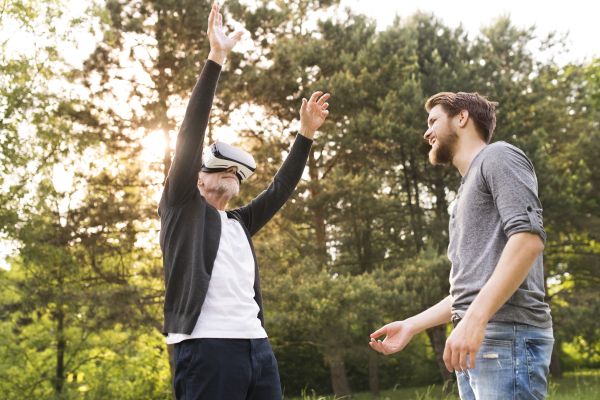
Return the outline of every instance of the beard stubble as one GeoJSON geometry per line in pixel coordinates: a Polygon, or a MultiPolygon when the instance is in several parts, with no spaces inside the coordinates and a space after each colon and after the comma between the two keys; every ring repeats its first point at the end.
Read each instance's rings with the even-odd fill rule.
{"type": "Polygon", "coordinates": [[[224,196],[226,195],[230,198],[237,196],[239,192],[239,185],[236,178],[232,179],[224,179],[228,176],[234,176],[232,175],[221,175],[218,180],[216,191],[219,195],[224,196]]]}
{"type": "Polygon", "coordinates": [[[455,155],[456,151],[456,147],[458,140],[458,135],[454,129],[448,123],[447,129],[447,133],[442,136],[437,136],[437,140],[436,143],[437,147],[430,150],[429,155],[430,162],[434,165],[445,165],[451,163],[455,155]]]}

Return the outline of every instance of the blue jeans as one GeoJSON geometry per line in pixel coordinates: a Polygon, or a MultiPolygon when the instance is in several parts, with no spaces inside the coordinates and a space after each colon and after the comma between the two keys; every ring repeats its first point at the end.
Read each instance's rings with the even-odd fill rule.
{"type": "Polygon", "coordinates": [[[232,339],[203,338],[185,340],[175,345],[174,357],[175,361],[175,392],[177,400],[282,400],[282,393],[277,363],[267,338],[261,339],[232,339]]]}
{"type": "Polygon", "coordinates": [[[541,400],[546,399],[547,391],[547,378],[554,341],[552,328],[543,329],[523,324],[490,322],[487,326],[484,341],[477,354],[475,369],[457,373],[459,393],[462,400],[541,400]]]}

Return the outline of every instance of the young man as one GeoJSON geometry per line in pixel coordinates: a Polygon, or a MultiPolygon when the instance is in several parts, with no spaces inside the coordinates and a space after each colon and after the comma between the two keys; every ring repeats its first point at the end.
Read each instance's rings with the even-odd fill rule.
{"type": "Polygon", "coordinates": [[[209,37],[211,49],[208,60],[192,93],[178,137],[174,160],[166,180],[158,211],[161,218],[160,240],[165,274],[164,333],[169,344],[175,344],[175,392],[178,400],[239,400],[251,399],[281,400],[282,394],[276,361],[265,333],[259,272],[251,239],[276,213],[293,193],[303,173],[314,135],[328,114],[327,93],[317,101],[320,92],[314,93],[309,101],[303,100],[300,113],[301,127],[292,149],[269,187],[249,204],[237,209],[225,211],[227,202],[239,192],[239,180],[247,177],[254,161],[250,155],[231,146],[211,147],[211,157],[202,158],[204,136],[222,63],[243,34],[238,32],[229,37],[224,34],[218,6],[214,5],[209,18],[209,37]]]}
{"type": "Polygon", "coordinates": [[[532,163],[521,150],[504,142],[489,144],[496,123],[494,103],[476,93],[438,93],[426,102],[429,128],[423,137],[433,146],[429,154],[431,164],[454,164],[463,177],[450,219],[448,256],[452,263],[450,295],[435,306],[409,319],[388,324],[371,335],[371,347],[386,355],[402,350],[415,334],[428,328],[452,321],[454,328],[446,343],[444,361],[448,370],[457,372],[459,392],[462,400],[523,399],[544,399],[547,392],[547,377],[553,344],[552,324],[549,307],[544,301],[544,283],[542,257],[546,235],[542,224],[542,207],[537,195],[537,181],[532,163]],[[383,334],[388,334],[384,341],[375,340],[383,334]]]}

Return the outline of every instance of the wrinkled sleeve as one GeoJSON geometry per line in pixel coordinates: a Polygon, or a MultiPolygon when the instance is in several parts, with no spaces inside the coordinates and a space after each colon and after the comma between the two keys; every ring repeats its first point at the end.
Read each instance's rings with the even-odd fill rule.
{"type": "Polygon", "coordinates": [[[539,235],[545,246],[546,240],[546,233],[543,226],[542,206],[538,196],[537,180],[533,165],[522,151],[512,146],[499,144],[491,149],[482,164],[481,172],[486,185],[492,196],[501,219],[504,232],[509,238],[516,233],[523,232],[531,232],[539,235]]]}
{"type": "Polygon", "coordinates": [[[193,90],[187,106],[185,116],[178,134],[173,161],[166,180],[163,195],[164,204],[168,207],[178,204],[182,204],[197,192],[198,173],[201,169],[204,138],[222,65],[208,59],[193,90]]]}

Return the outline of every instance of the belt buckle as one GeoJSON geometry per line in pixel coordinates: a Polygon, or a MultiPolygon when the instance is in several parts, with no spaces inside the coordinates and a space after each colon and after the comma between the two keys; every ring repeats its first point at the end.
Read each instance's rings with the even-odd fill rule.
{"type": "Polygon", "coordinates": [[[457,314],[453,314],[451,318],[451,321],[453,325],[453,328],[456,328],[458,324],[462,318],[457,314]]]}

